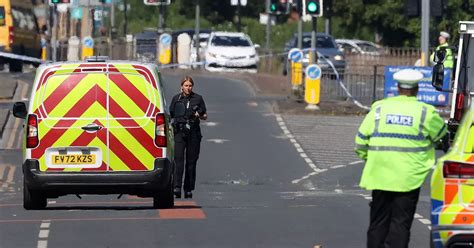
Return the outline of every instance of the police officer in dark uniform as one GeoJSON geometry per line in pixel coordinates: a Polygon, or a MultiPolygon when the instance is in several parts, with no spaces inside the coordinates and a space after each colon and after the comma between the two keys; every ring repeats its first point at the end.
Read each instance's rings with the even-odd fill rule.
{"type": "Polygon", "coordinates": [[[173,125],[175,137],[175,162],[176,166],[175,175],[175,186],[174,193],[176,198],[181,198],[181,187],[183,186],[184,193],[184,198],[192,198],[192,192],[195,188],[196,170],[196,166],[200,151],[200,144],[202,137],[200,126],[200,120],[206,120],[207,116],[205,103],[201,95],[197,94],[192,91],[194,85],[194,81],[190,76],[186,76],[181,82],[181,92],[173,97],[170,106],[170,113],[173,125]],[[184,187],[183,184],[183,172],[185,172],[184,183],[184,187]]]}

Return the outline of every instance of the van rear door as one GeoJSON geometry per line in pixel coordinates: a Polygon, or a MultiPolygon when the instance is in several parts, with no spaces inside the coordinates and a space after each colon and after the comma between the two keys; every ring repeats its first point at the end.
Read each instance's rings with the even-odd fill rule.
{"type": "Polygon", "coordinates": [[[162,99],[157,80],[153,75],[148,68],[142,66],[127,64],[111,64],[109,67],[109,86],[108,90],[109,118],[109,131],[110,169],[114,171],[149,171],[154,169],[154,162],[156,158],[163,157],[163,149],[155,146],[155,119],[161,108],[162,99]]]}
{"type": "Polygon", "coordinates": [[[38,118],[38,127],[39,145],[31,150],[31,158],[40,160],[40,171],[108,171],[107,134],[107,75],[101,71],[97,72],[83,71],[75,65],[68,65],[58,68],[50,68],[42,73],[33,98],[32,111],[38,118]]]}

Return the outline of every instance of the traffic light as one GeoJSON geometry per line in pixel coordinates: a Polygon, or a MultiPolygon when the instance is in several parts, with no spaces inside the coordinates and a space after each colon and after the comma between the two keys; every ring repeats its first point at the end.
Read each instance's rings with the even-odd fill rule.
{"type": "Polygon", "coordinates": [[[172,0],[144,0],[144,4],[147,5],[169,5],[171,1],[172,0]]]}
{"type": "Polygon", "coordinates": [[[276,14],[278,9],[278,0],[270,0],[270,4],[269,11],[270,14],[276,14]]]}
{"type": "Polygon", "coordinates": [[[321,17],[323,14],[323,5],[322,0],[306,0],[305,3],[305,8],[306,14],[310,15],[314,17],[321,17]]]}
{"type": "Polygon", "coordinates": [[[49,5],[64,4],[70,4],[71,2],[71,0],[49,0],[49,5]]]}
{"type": "Polygon", "coordinates": [[[272,14],[280,15],[281,14],[287,14],[289,13],[290,3],[288,0],[270,0],[269,13],[272,14]]]}
{"type": "Polygon", "coordinates": [[[288,0],[279,0],[278,3],[278,5],[277,10],[278,14],[288,14],[290,9],[290,4],[288,0]]]}

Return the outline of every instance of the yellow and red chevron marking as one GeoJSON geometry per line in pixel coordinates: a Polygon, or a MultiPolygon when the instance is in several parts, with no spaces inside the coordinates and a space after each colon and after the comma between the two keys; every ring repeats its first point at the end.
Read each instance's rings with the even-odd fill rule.
{"type": "MultiPolygon", "coordinates": [[[[98,73],[79,73],[84,71],[83,67],[99,67],[105,65],[99,64],[74,65],[68,64],[66,68],[56,68],[56,71],[47,71],[37,87],[34,107],[34,111],[38,116],[40,143],[37,148],[32,149],[32,158],[40,159],[40,167],[41,171],[52,170],[45,165],[45,150],[50,147],[91,146],[99,147],[102,151],[103,157],[108,159],[108,163],[104,161],[101,167],[93,170],[113,170],[118,171],[141,170],[152,170],[155,158],[163,156],[162,150],[154,145],[154,116],[158,113],[161,102],[153,75],[144,67],[136,67],[128,65],[112,66],[108,67],[110,74],[98,73]],[[94,134],[85,133],[80,127],[91,123],[91,121],[106,127],[94,134]],[[142,84],[144,77],[147,84],[142,84]],[[106,119],[108,113],[110,118],[106,119]]],[[[63,169],[77,171],[85,171],[85,169],[63,169]]]]}

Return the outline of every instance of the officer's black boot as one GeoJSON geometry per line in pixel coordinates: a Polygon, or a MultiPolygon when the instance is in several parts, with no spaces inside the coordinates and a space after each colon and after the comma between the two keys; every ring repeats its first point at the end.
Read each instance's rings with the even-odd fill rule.
{"type": "Polygon", "coordinates": [[[185,191],[184,196],[184,198],[192,198],[192,192],[190,191],[185,191]]]}
{"type": "Polygon", "coordinates": [[[181,189],[179,188],[175,188],[174,191],[175,198],[181,198],[181,189]]]}

